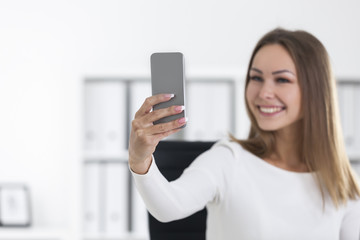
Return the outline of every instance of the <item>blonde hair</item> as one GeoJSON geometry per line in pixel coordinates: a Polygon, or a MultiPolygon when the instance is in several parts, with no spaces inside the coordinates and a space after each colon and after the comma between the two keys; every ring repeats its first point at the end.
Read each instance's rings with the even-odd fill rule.
{"type": "MultiPolygon", "coordinates": [[[[278,28],[268,33],[262,38],[258,42],[252,54],[249,64],[246,78],[245,93],[249,82],[249,73],[255,54],[264,46],[270,44],[278,44],[282,46],[289,52],[296,66],[301,93],[303,118],[301,122],[302,126],[301,143],[299,147],[299,152],[301,159],[306,165],[310,172],[314,172],[323,198],[323,204],[325,200],[325,190],[327,191],[333,202],[337,207],[342,204],[346,204],[349,199],[355,199],[360,196],[360,190],[356,176],[353,171],[346,153],[341,130],[339,114],[337,102],[336,85],[335,79],[332,73],[327,51],[320,41],[312,35],[304,31],[289,31],[278,28]]],[[[251,122],[250,132],[247,140],[240,140],[231,136],[232,140],[237,142],[247,150],[261,158],[267,157],[275,150],[275,138],[273,132],[264,131],[258,126],[255,118],[251,112],[245,98],[247,111],[251,122]]]]}

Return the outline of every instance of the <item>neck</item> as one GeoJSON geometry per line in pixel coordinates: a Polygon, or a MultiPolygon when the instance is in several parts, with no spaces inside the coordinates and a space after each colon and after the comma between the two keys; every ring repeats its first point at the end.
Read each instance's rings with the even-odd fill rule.
{"type": "Polygon", "coordinates": [[[301,124],[297,123],[292,126],[279,130],[275,132],[275,149],[273,153],[265,160],[272,164],[276,166],[290,171],[301,172],[307,172],[308,170],[305,163],[302,161],[300,153],[301,149],[300,150],[301,142],[301,131],[299,125],[301,124]]]}

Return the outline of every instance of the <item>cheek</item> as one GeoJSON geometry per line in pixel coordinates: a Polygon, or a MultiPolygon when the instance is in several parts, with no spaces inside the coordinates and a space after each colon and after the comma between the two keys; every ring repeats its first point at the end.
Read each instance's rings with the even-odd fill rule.
{"type": "Polygon", "coordinates": [[[301,108],[301,98],[300,94],[294,93],[292,94],[287,96],[287,102],[291,104],[291,107],[294,111],[299,112],[300,112],[301,108]]]}
{"type": "Polygon", "coordinates": [[[298,112],[298,114],[302,119],[303,115],[303,110],[301,97],[299,96],[296,101],[297,102],[298,110],[297,108],[298,112]]]}
{"type": "Polygon", "coordinates": [[[254,89],[251,86],[251,84],[249,84],[246,90],[245,94],[246,100],[248,104],[252,104],[251,103],[254,99],[255,93],[254,89]]]}
{"type": "Polygon", "coordinates": [[[252,114],[255,114],[255,108],[253,102],[254,104],[255,96],[255,92],[253,90],[255,89],[247,88],[246,92],[245,93],[246,105],[247,103],[248,108],[252,114]]]}

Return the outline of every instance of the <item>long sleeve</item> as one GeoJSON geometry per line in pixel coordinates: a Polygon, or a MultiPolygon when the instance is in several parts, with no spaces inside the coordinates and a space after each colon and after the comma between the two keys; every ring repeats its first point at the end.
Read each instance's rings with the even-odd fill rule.
{"type": "Polygon", "coordinates": [[[164,176],[160,172],[156,165],[156,159],[154,159],[147,174],[141,175],[132,172],[136,186],[148,209],[151,214],[160,221],[166,222],[184,218],[204,208],[208,202],[216,200],[220,194],[220,189],[223,184],[221,182],[223,171],[219,165],[219,158],[223,159],[225,153],[225,157],[231,158],[232,156],[229,149],[218,147],[202,154],[189,166],[179,178],[169,183],[164,176]]]}

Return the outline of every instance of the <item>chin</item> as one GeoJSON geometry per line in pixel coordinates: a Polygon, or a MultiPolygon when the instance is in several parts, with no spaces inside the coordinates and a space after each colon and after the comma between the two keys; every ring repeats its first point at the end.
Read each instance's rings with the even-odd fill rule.
{"type": "Polygon", "coordinates": [[[272,125],[268,124],[258,124],[258,127],[263,131],[276,131],[282,128],[281,127],[281,126],[272,125]]]}
{"type": "Polygon", "coordinates": [[[257,122],[258,127],[263,131],[273,132],[275,131],[282,130],[287,128],[296,129],[300,127],[301,127],[301,119],[298,119],[298,120],[288,123],[290,122],[278,121],[272,122],[268,121],[262,122],[257,122]]]}
{"type": "Polygon", "coordinates": [[[258,127],[263,131],[272,132],[278,130],[278,128],[268,128],[258,127]]]}

